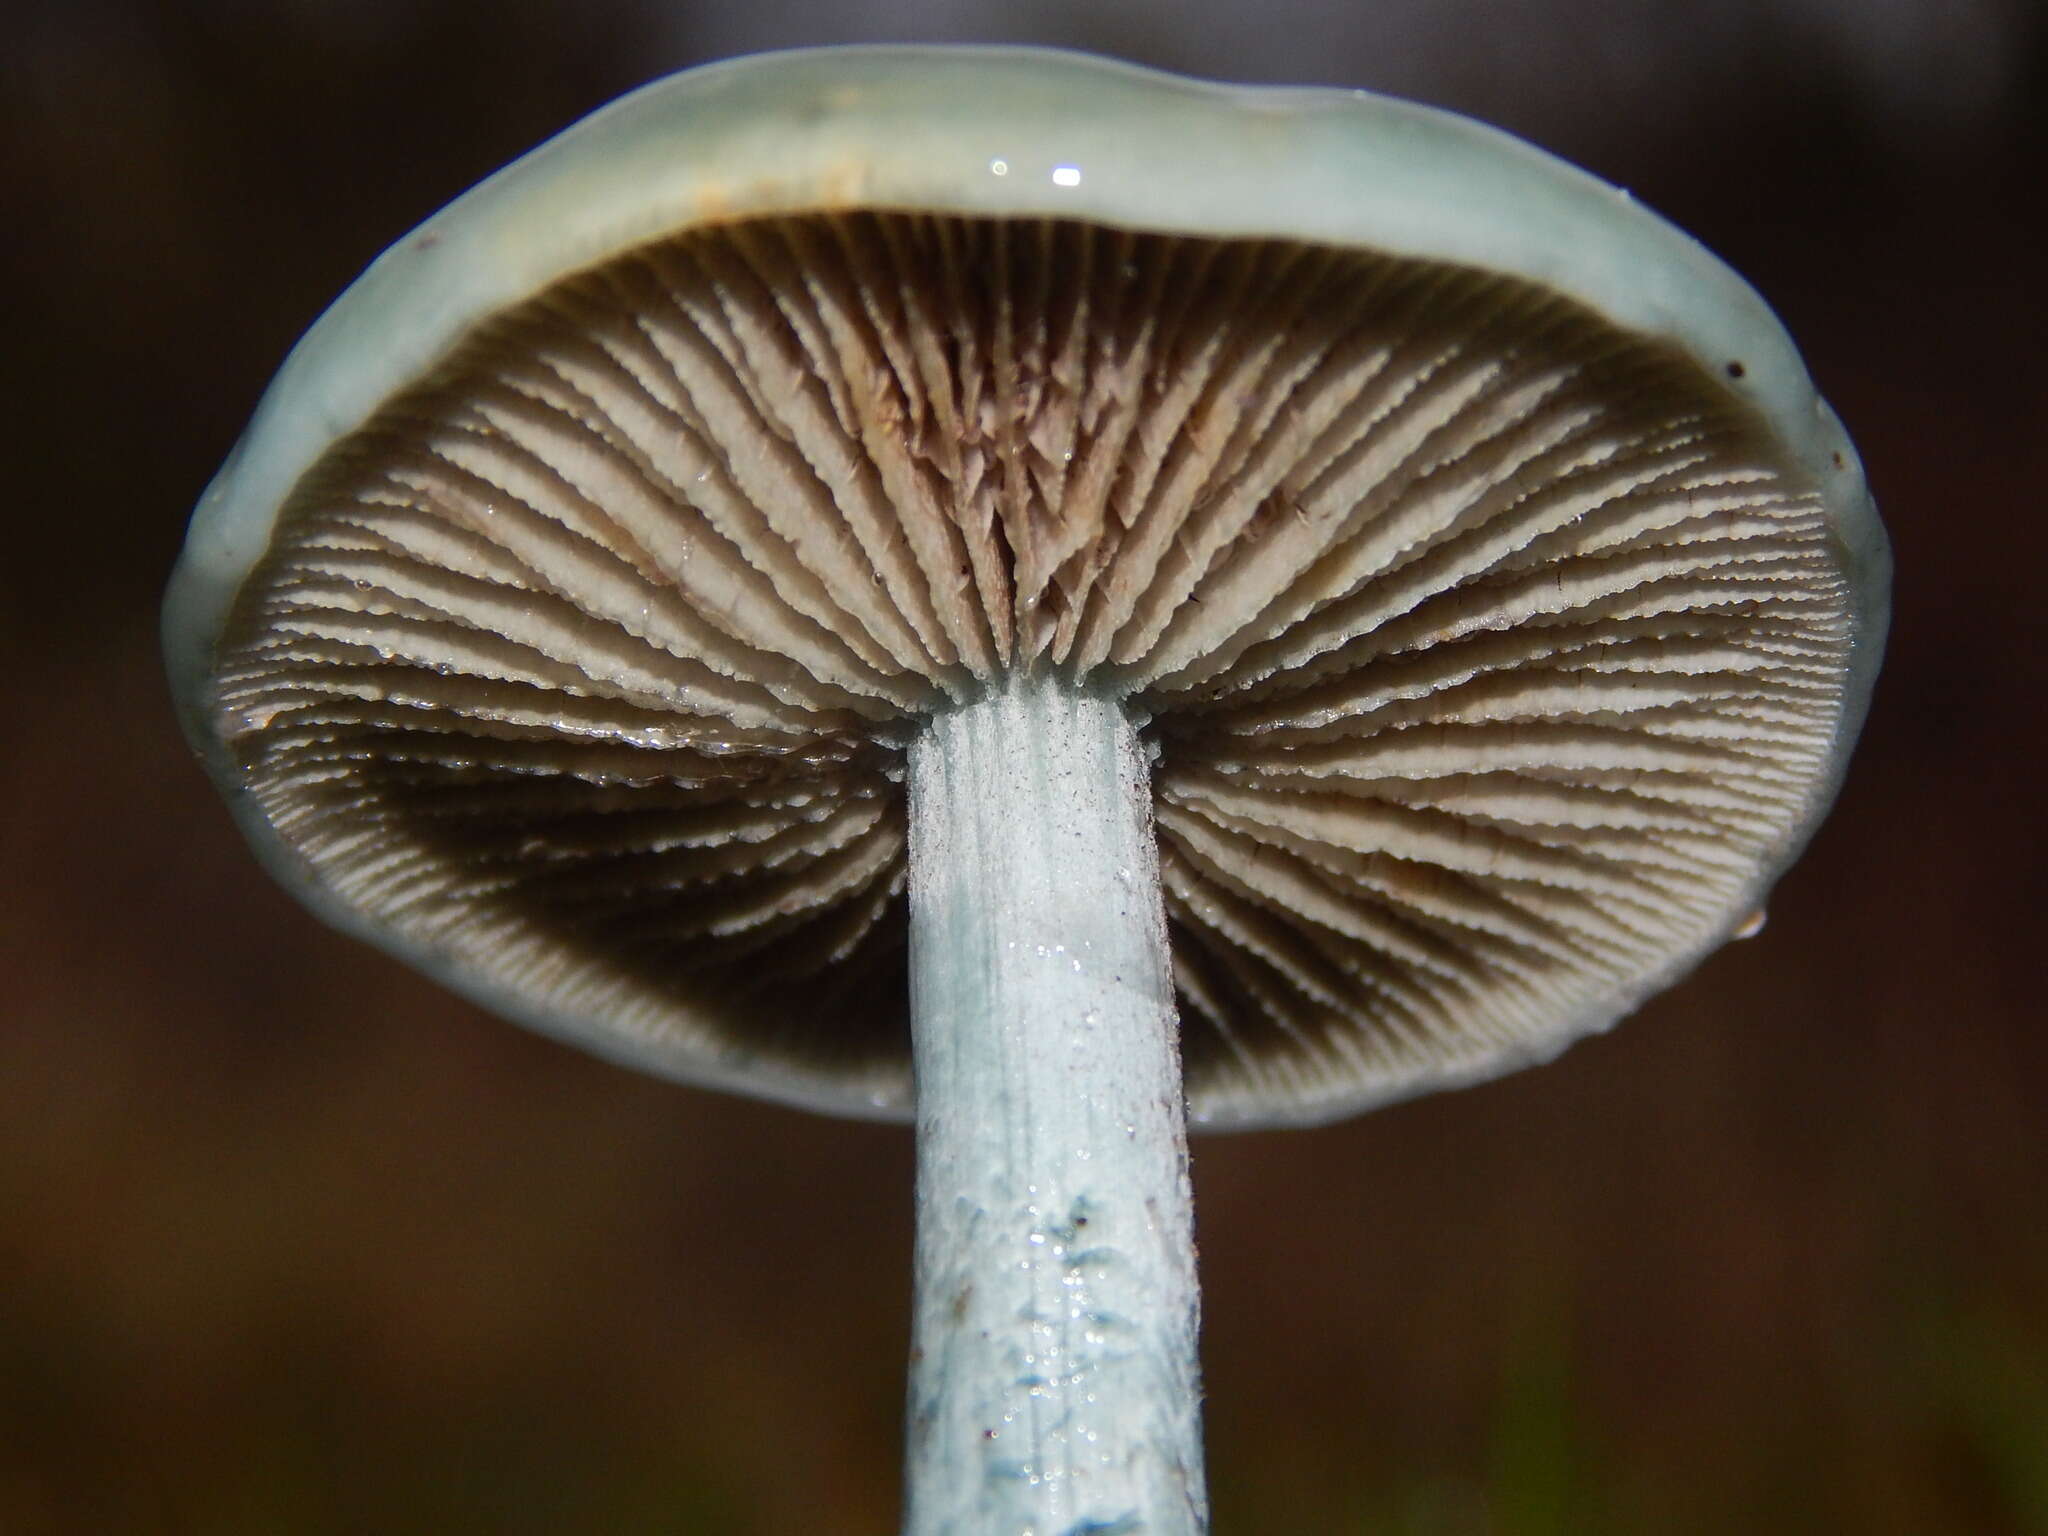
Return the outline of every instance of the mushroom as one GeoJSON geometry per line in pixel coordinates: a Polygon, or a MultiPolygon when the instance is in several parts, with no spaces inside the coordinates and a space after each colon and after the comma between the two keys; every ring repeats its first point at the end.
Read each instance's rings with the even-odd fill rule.
{"type": "Polygon", "coordinates": [[[839,1113],[917,1119],[918,1223],[906,1530],[1199,1530],[1204,1525],[1185,1118],[1213,1128],[1313,1123],[1530,1064],[1615,1021],[1750,922],[1834,795],[1881,651],[1887,555],[1853,450],[1762,300],[1694,242],[1589,176],[1469,120],[1353,92],[1227,88],[1045,51],[862,49],[745,58],[659,82],[598,113],[469,193],[385,254],[306,335],[198,510],[166,604],[165,645],[186,728],[270,871],[322,916],[513,1019],[657,1074],[839,1113]]]}

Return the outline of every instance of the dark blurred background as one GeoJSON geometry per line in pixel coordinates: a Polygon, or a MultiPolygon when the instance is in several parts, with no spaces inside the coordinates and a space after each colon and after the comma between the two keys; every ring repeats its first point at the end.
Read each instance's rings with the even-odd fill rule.
{"type": "Polygon", "coordinates": [[[762,47],[861,39],[1059,42],[1215,76],[1380,87],[1489,117],[1629,186],[1741,268],[1780,310],[1863,449],[1899,561],[1891,660],[1842,802],[1775,900],[1769,927],[1619,1030],[1538,1072],[1323,1130],[1203,1141],[1196,1150],[1210,1453],[1219,1530],[1246,1533],[2048,1532],[2048,1020],[2041,1001],[2048,335],[2043,238],[2045,35],[2032,0],[1423,0],[1089,4],[1073,0],[696,3],[17,0],[0,23],[0,397],[10,540],[0,561],[0,710],[0,1532],[888,1532],[895,1521],[909,1242],[909,1136],[646,1082],[501,1025],[317,926],[260,876],[176,735],[156,662],[155,605],[189,508],[296,334],[375,252],[485,172],[624,89],[675,68],[762,47]]]}

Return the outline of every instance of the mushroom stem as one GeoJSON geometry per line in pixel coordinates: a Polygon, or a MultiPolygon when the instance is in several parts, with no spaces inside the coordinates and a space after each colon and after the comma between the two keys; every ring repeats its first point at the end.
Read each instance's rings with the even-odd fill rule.
{"type": "Polygon", "coordinates": [[[1198,1532],[1206,1528],[1195,1349],[1198,1304],[1177,1025],[1144,748],[1124,707],[1050,675],[1013,676],[979,701],[936,717],[910,748],[910,967],[918,1133],[916,1268],[904,1529],[906,1533],[1198,1532]]]}

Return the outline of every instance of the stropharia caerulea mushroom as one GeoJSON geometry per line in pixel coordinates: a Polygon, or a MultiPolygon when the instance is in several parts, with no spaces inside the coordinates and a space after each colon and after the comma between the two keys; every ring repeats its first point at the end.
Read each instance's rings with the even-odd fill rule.
{"type": "Polygon", "coordinates": [[[910,1403],[909,1530],[1198,1529],[1203,1523],[1183,1109],[1216,1127],[1314,1122],[1544,1059],[1681,974],[1750,918],[1833,796],[1882,643],[1885,548],[1851,448],[1765,305],[1713,257],[1614,190],[1495,132],[1428,109],[1348,93],[1222,88],[1052,53],[882,50],[744,59],[657,84],[586,121],[464,197],[385,255],[306,336],[199,510],[167,604],[166,642],[187,728],[272,872],[323,915],[520,1021],[673,1078],[919,1124],[918,1318],[910,1403]]]}

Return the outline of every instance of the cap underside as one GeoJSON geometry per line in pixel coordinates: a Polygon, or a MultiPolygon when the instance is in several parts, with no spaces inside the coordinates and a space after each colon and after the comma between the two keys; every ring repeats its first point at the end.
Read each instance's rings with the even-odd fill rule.
{"type": "Polygon", "coordinates": [[[685,1079],[759,1062],[775,1095],[868,1112],[908,1109],[902,746],[920,718],[1016,665],[1050,667],[1151,717],[1158,829],[1196,1119],[1305,1118],[1501,1068],[1603,1025],[1736,924],[1825,790],[1848,664],[1848,594],[1822,502],[1742,401],[1678,352],[1525,282],[1367,251],[1129,232],[1074,222],[870,212],[759,219],[689,230],[567,279],[473,333],[437,369],[335,445],[298,484],[221,640],[217,724],[257,805],[316,879],[463,979],[685,1079]]]}

